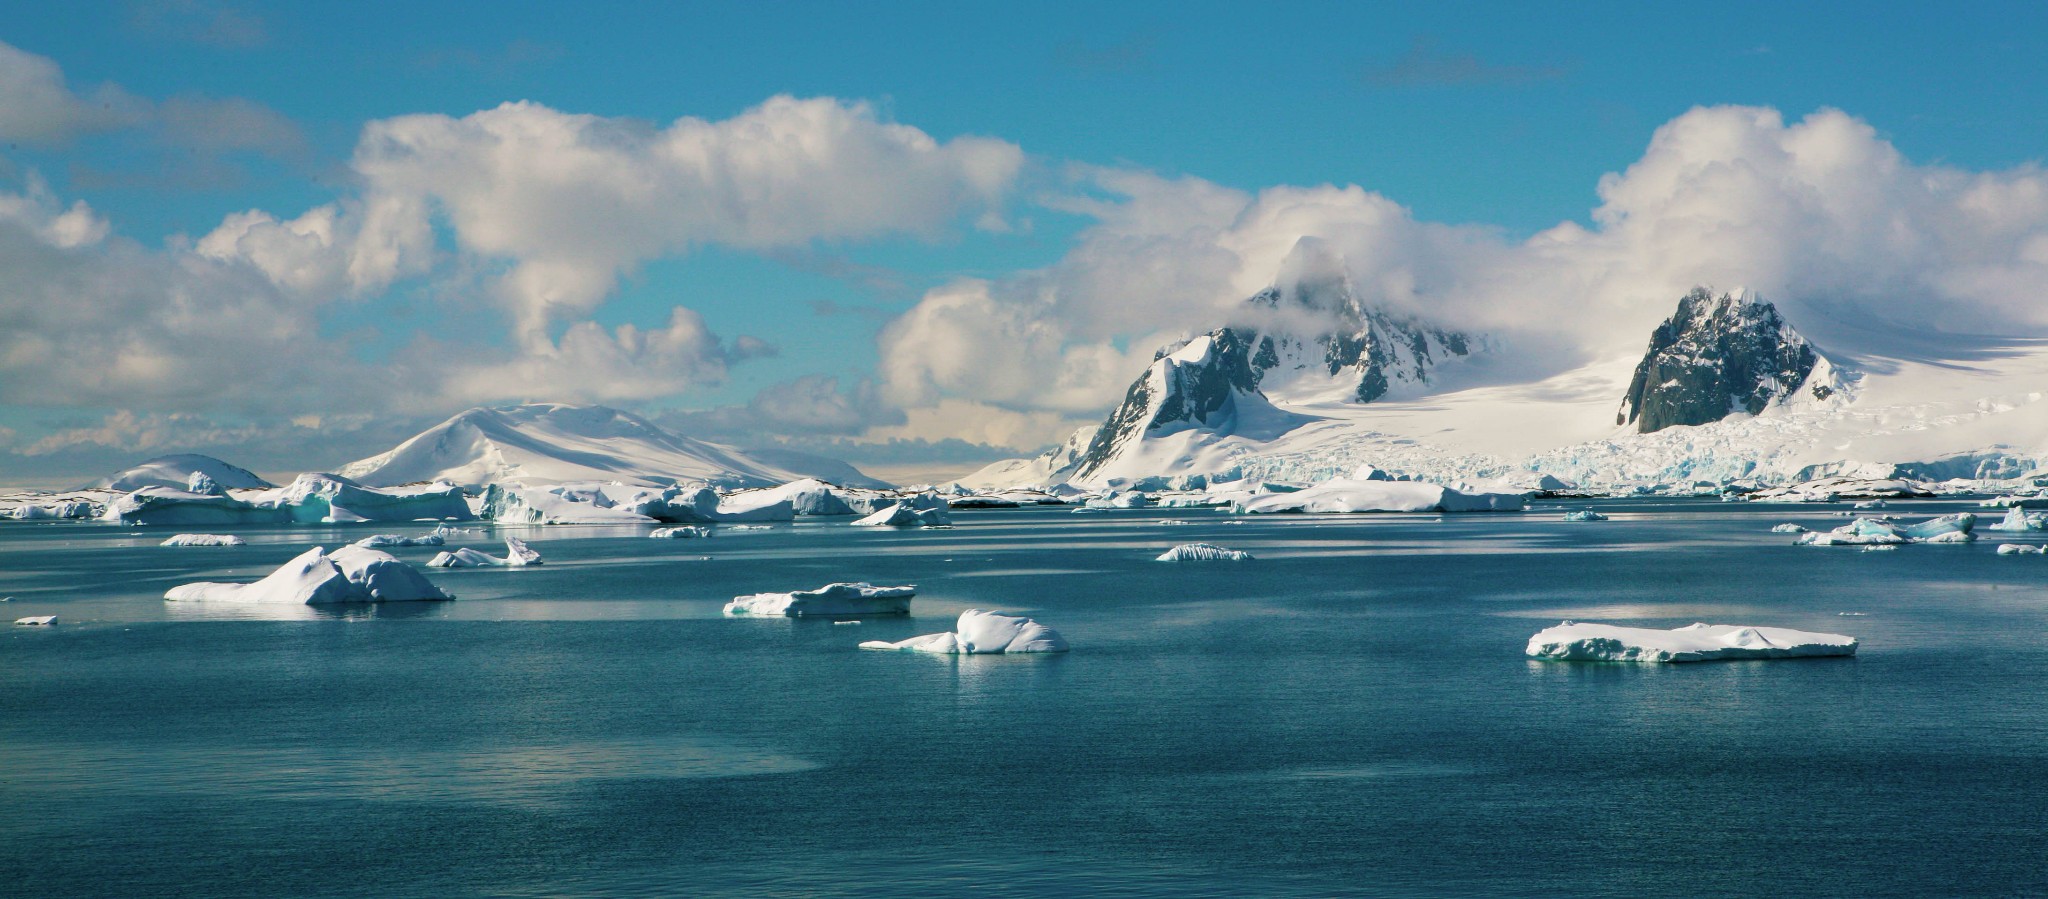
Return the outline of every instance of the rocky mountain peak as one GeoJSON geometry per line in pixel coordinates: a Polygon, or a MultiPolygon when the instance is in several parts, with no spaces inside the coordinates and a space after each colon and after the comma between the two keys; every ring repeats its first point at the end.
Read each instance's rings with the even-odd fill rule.
{"type": "Polygon", "coordinates": [[[1721,420],[1736,411],[1754,415],[1806,388],[1824,400],[1832,387],[1822,384],[1807,385],[1821,356],[1784,320],[1772,304],[1742,289],[1717,296],[1698,286],[1681,299],[1675,312],[1653,332],[1646,354],[1637,367],[1617,417],[1617,425],[1635,424],[1642,434],[1677,425],[1699,425],[1721,420]]]}

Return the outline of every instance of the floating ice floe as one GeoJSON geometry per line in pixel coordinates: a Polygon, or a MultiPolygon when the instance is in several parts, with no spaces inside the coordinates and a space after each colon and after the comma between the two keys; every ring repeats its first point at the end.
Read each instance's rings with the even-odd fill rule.
{"type": "Polygon", "coordinates": [[[1536,633],[1529,641],[1526,652],[1532,658],[1561,661],[1672,662],[1855,655],[1858,643],[1853,637],[1780,628],[1697,624],[1666,630],[1567,621],[1536,633]]]}
{"type": "Polygon", "coordinates": [[[723,608],[728,616],[757,615],[796,617],[850,615],[907,615],[916,590],[914,585],[878,587],[861,581],[857,583],[835,583],[813,590],[745,595],[736,597],[723,608]]]}
{"type": "Polygon", "coordinates": [[[1845,499],[1886,499],[1928,497],[1934,494],[1919,483],[1902,479],[1890,478],[1829,477],[1795,484],[1763,489],[1750,494],[1753,500],[1772,502],[1833,502],[1845,499]]]}
{"type": "Polygon", "coordinates": [[[1144,493],[1135,491],[1112,491],[1102,496],[1088,499],[1083,505],[1087,508],[1101,510],[1128,509],[1143,508],[1148,504],[1151,498],[1144,493]]]}
{"type": "Polygon", "coordinates": [[[543,564],[540,554],[528,547],[526,543],[516,538],[506,537],[505,542],[508,551],[505,557],[497,557],[467,547],[438,553],[427,563],[428,567],[445,568],[480,567],[523,567],[543,564]]]}
{"type": "Polygon", "coordinates": [[[2018,506],[2008,507],[2005,517],[1998,522],[1988,526],[1990,530],[2013,532],[2038,531],[2048,531],[2048,513],[2028,513],[2018,506]]]}
{"type": "Polygon", "coordinates": [[[677,527],[657,528],[647,536],[654,539],[676,539],[707,538],[711,537],[713,532],[709,527],[697,526],[675,526],[677,527]]]}
{"type": "Polygon", "coordinates": [[[1162,526],[1186,526],[1191,525],[1195,522],[1179,519],[1162,519],[1154,524],[1162,526]]]}
{"type": "Polygon", "coordinates": [[[1591,510],[1579,510],[1565,513],[1562,520],[1569,522],[1593,522],[1610,520],[1608,516],[1591,510]]]}
{"type": "Polygon", "coordinates": [[[1232,550],[1211,544],[1201,543],[1177,545],[1156,558],[1156,561],[1169,562],[1192,561],[1237,561],[1252,560],[1253,556],[1248,552],[1232,550]]]}
{"type": "Polygon", "coordinates": [[[1976,519],[1974,514],[1966,512],[1936,517],[1913,525],[1906,525],[1870,518],[1860,518],[1848,525],[1825,532],[1802,533],[1796,540],[1796,545],[1832,546],[1837,545],[1889,545],[1909,543],[1966,543],[1975,539],[1972,530],[1976,519]]]}
{"type": "Polygon", "coordinates": [[[950,519],[945,507],[918,509],[902,503],[897,503],[877,511],[852,523],[863,526],[915,527],[950,525],[950,519]]]}
{"type": "Polygon", "coordinates": [[[14,621],[15,626],[51,626],[57,623],[58,617],[54,615],[47,616],[31,616],[19,618],[14,621]]]}
{"type": "Polygon", "coordinates": [[[367,548],[433,546],[445,545],[446,535],[437,530],[437,532],[416,536],[408,536],[392,534],[379,534],[369,536],[355,542],[355,546],[367,548]]]}
{"type": "Polygon", "coordinates": [[[1256,496],[1234,504],[1235,512],[1256,514],[1300,512],[1305,513],[1520,511],[1526,505],[1522,493],[1468,493],[1435,484],[1412,481],[1364,481],[1338,478],[1297,491],[1256,496]]]}
{"type": "Polygon", "coordinates": [[[1773,526],[1770,530],[1772,533],[1801,534],[1807,533],[1809,529],[1795,523],[1781,523],[1773,526]]]}
{"type": "Polygon", "coordinates": [[[2027,544],[2001,544],[1997,549],[1997,554],[2002,555],[2035,554],[2048,554],[2048,546],[2027,544]]]}
{"type": "Polygon", "coordinates": [[[243,538],[233,535],[207,534],[177,534],[163,541],[159,546],[172,547],[204,547],[243,546],[247,543],[243,538]]]}
{"type": "Polygon", "coordinates": [[[1000,653],[1065,652],[1070,648],[1059,633],[1028,618],[975,609],[961,613],[955,631],[914,637],[900,642],[868,641],[860,644],[861,649],[907,651],[947,654],[989,654],[1000,653]]]}
{"type": "Polygon", "coordinates": [[[1861,546],[1861,550],[1865,552],[1894,551],[1897,549],[1897,544],[1873,544],[1861,546]]]}
{"type": "Polygon", "coordinates": [[[453,599],[412,567],[381,551],[347,545],[330,555],[317,546],[292,559],[261,580],[251,583],[201,582],[174,587],[165,594],[166,601],[226,601],[248,603],[317,604],[361,602],[379,602],[453,599]]]}

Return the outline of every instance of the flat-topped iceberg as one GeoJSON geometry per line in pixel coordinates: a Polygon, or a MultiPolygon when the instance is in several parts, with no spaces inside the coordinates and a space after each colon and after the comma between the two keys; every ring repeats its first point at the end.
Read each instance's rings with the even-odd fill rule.
{"type": "Polygon", "coordinates": [[[482,515],[502,523],[529,524],[585,524],[718,523],[750,521],[790,521],[795,514],[793,503],[768,491],[751,491],[723,499],[715,489],[704,486],[641,487],[611,483],[575,483],[533,487],[492,484],[485,490],[481,501],[482,515]]]}
{"type": "Polygon", "coordinates": [[[2035,554],[2048,554],[2048,546],[2027,544],[2001,544],[1997,549],[1997,554],[2002,555],[2035,554]]]}
{"type": "Polygon", "coordinates": [[[817,589],[779,593],[762,593],[736,597],[723,608],[727,616],[755,615],[795,617],[857,615],[907,615],[916,590],[915,585],[881,586],[861,582],[857,583],[834,583],[817,589]]]}
{"type": "Polygon", "coordinates": [[[675,539],[708,538],[712,536],[712,531],[709,527],[695,526],[675,526],[677,527],[657,528],[647,536],[654,539],[675,539]]]}
{"type": "Polygon", "coordinates": [[[19,618],[14,621],[15,626],[51,626],[57,623],[58,617],[54,615],[46,616],[30,616],[19,618]]]}
{"type": "Polygon", "coordinates": [[[484,567],[524,567],[542,564],[541,555],[517,538],[508,537],[504,539],[508,551],[506,557],[497,557],[466,547],[438,553],[427,563],[428,567],[445,568],[484,567]]]}
{"type": "Polygon", "coordinates": [[[924,652],[946,654],[1043,653],[1067,652],[1069,648],[1062,636],[1056,631],[1028,618],[975,609],[962,612],[956,625],[956,631],[915,637],[899,642],[869,641],[859,644],[862,649],[924,652]]]}
{"type": "Polygon", "coordinates": [[[197,534],[189,533],[175,535],[163,541],[159,546],[172,547],[206,547],[243,546],[247,543],[243,538],[233,535],[209,534],[197,534]]]}
{"type": "Polygon", "coordinates": [[[943,504],[936,508],[915,508],[898,502],[853,522],[854,525],[900,527],[939,526],[950,525],[950,518],[943,504]]]}
{"type": "Polygon", "coordinates": [[[1696,624],[1668,630],[1567,621],[1531,636],[1526,651],[1531,658],[1559,661],[1680,662],[1854,655],[1859,641],[1849,636],[1765,627],[1696,624]]]}
{"type": "Polygon", "coordinates": [[[247,603],[315,604],[453,599],[410,566],[381,551],[350,546],[329,555],[317,546],[290,560],[264,578],[252,583],[201,582],[174,587],[164,595],[167,601],[219,601],[247,603]]]}
{"type": "Polygon", "coordinates": [[[1519,511],[1525,507],[1525,497],[1519,493],[1468,493],[1435,484],[1411,481],[1362,481],[1350,479],[1336,479],[1293,492],[1259,495],[1234,504],[1234,511],[1251,514],[1284,513],[1444,512],[1519,511]]]}
{"type": "Polygon", "coordinates": [[[1562,518],[1563,521],[1572,522],[1596,522],[1609,520],[1609,516],[1590,510],[1579,510],[1565,513],[1562,518]]]}
{"type": "Polygon", "coordinates": [[[1972,532],[1976,518],[1974,514],[1965,512],[1935,517],[1916,524],[1907,525],[1871,518],[1859,518],[1850,524],[1830,531],[1802,533],[1795,541],[1797,545],[1831,546],[1840,545],[1891,545],[1909,543],[1965,543],[1974,540],[1972,532]]]}
{"type": "Polygon", "coordinates": [[[1207,543],[1192,543],[1175,546],[1156,558],[1156,561],[1169,562],[1194,561],[1239,561],[1252,560],[1253,556],[1248,552],[1233,550],[1207,543]]]}

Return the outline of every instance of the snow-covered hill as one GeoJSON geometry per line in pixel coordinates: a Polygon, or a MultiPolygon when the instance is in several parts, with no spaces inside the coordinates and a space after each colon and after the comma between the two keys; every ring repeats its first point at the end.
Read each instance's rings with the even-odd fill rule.
{"type": "Polygon", "coordinates": [[[673,434],[634,414],[600,405],[531,404],[511,407],[469,409],[405,441],[389,452],[344,466],[338,473],[370,486],[390,486],[438,479],[475,489],[491,482],[525,485],[615,481],[642,486],[700,483],[726,488],[771,486],[812,476],[850,486],[886,486],[845,463],[799,453],[778,452],[769,460],[737,449],[673,434]]]}
{"type": "Polygon", "coordinates": [[[219,486],[230,489],[267,488],[275,486],[250,471],[210,456],[198,454],[169,454],[147,460],[135,466],[93,483],[87,487],[127,492],[150,486],[172,487],[182,489],[188,486],[192,473],[203,473],[219,486]]]}

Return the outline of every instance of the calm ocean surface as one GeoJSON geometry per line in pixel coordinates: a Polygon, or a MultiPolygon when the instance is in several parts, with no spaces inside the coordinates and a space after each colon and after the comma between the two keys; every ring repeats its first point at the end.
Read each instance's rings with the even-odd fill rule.
{"type": "MultiPolygon", "coordinates": [[[[955,513],[955,530],[894,532],[816,520],[695,540],[652,541],[629,529],[519,529],[548,560],[540,569],[432,571],[460,601],[335,610],[218,608],[160,601],[165,588],[191,580],[258,577],[307,546],[427,528],[241,529],[246,548],[158,548],[170,531],[71,524],[0,525],[0,618],[57,613],[59,627],[0,629],[0,894],[26,896],[898,895],[973,892],[989,895],[2040,894],[2048,891],[2048,560],[1994,555],[1996,531],[1976,545],[1903,547],[1891,553],[1793,546],[1771,523],[1832,527],[1845,507],[1607,501],[1492,515],[1238,518],[1197,509],[1074,515],[1063,509],[955,513]],[[1851,633],[1864,641],[1856,659],[1648,666],[1531,663],[1521,655],[1529,635],[1564,618],[1672,626],[1704,621],[1851,633]],[[968,607],[1023,611],[1060,630],[1075,647],[1066,656],[960,658],[856,651],[857,642],[938,632],[968,607]],[[724,619],[719,607],[734,594],[813,587],[837,579],[921,585],[914,618],[862,622],[724,619]],[[1255,563],[1150,562],[1170,545],[1197,540],[1253,551],[1255,563]],[[1561,510],[1592,506],[1614,520],[1565,524],[1561,510]]],[[[1893,505],[1909,519],[1968,506],[1933,502],[1893,505]]],[[[502,551],[484,532],[461,544],[502,551]]],[[[433,549],[393,550],[418,565],[433,549]]]]}

